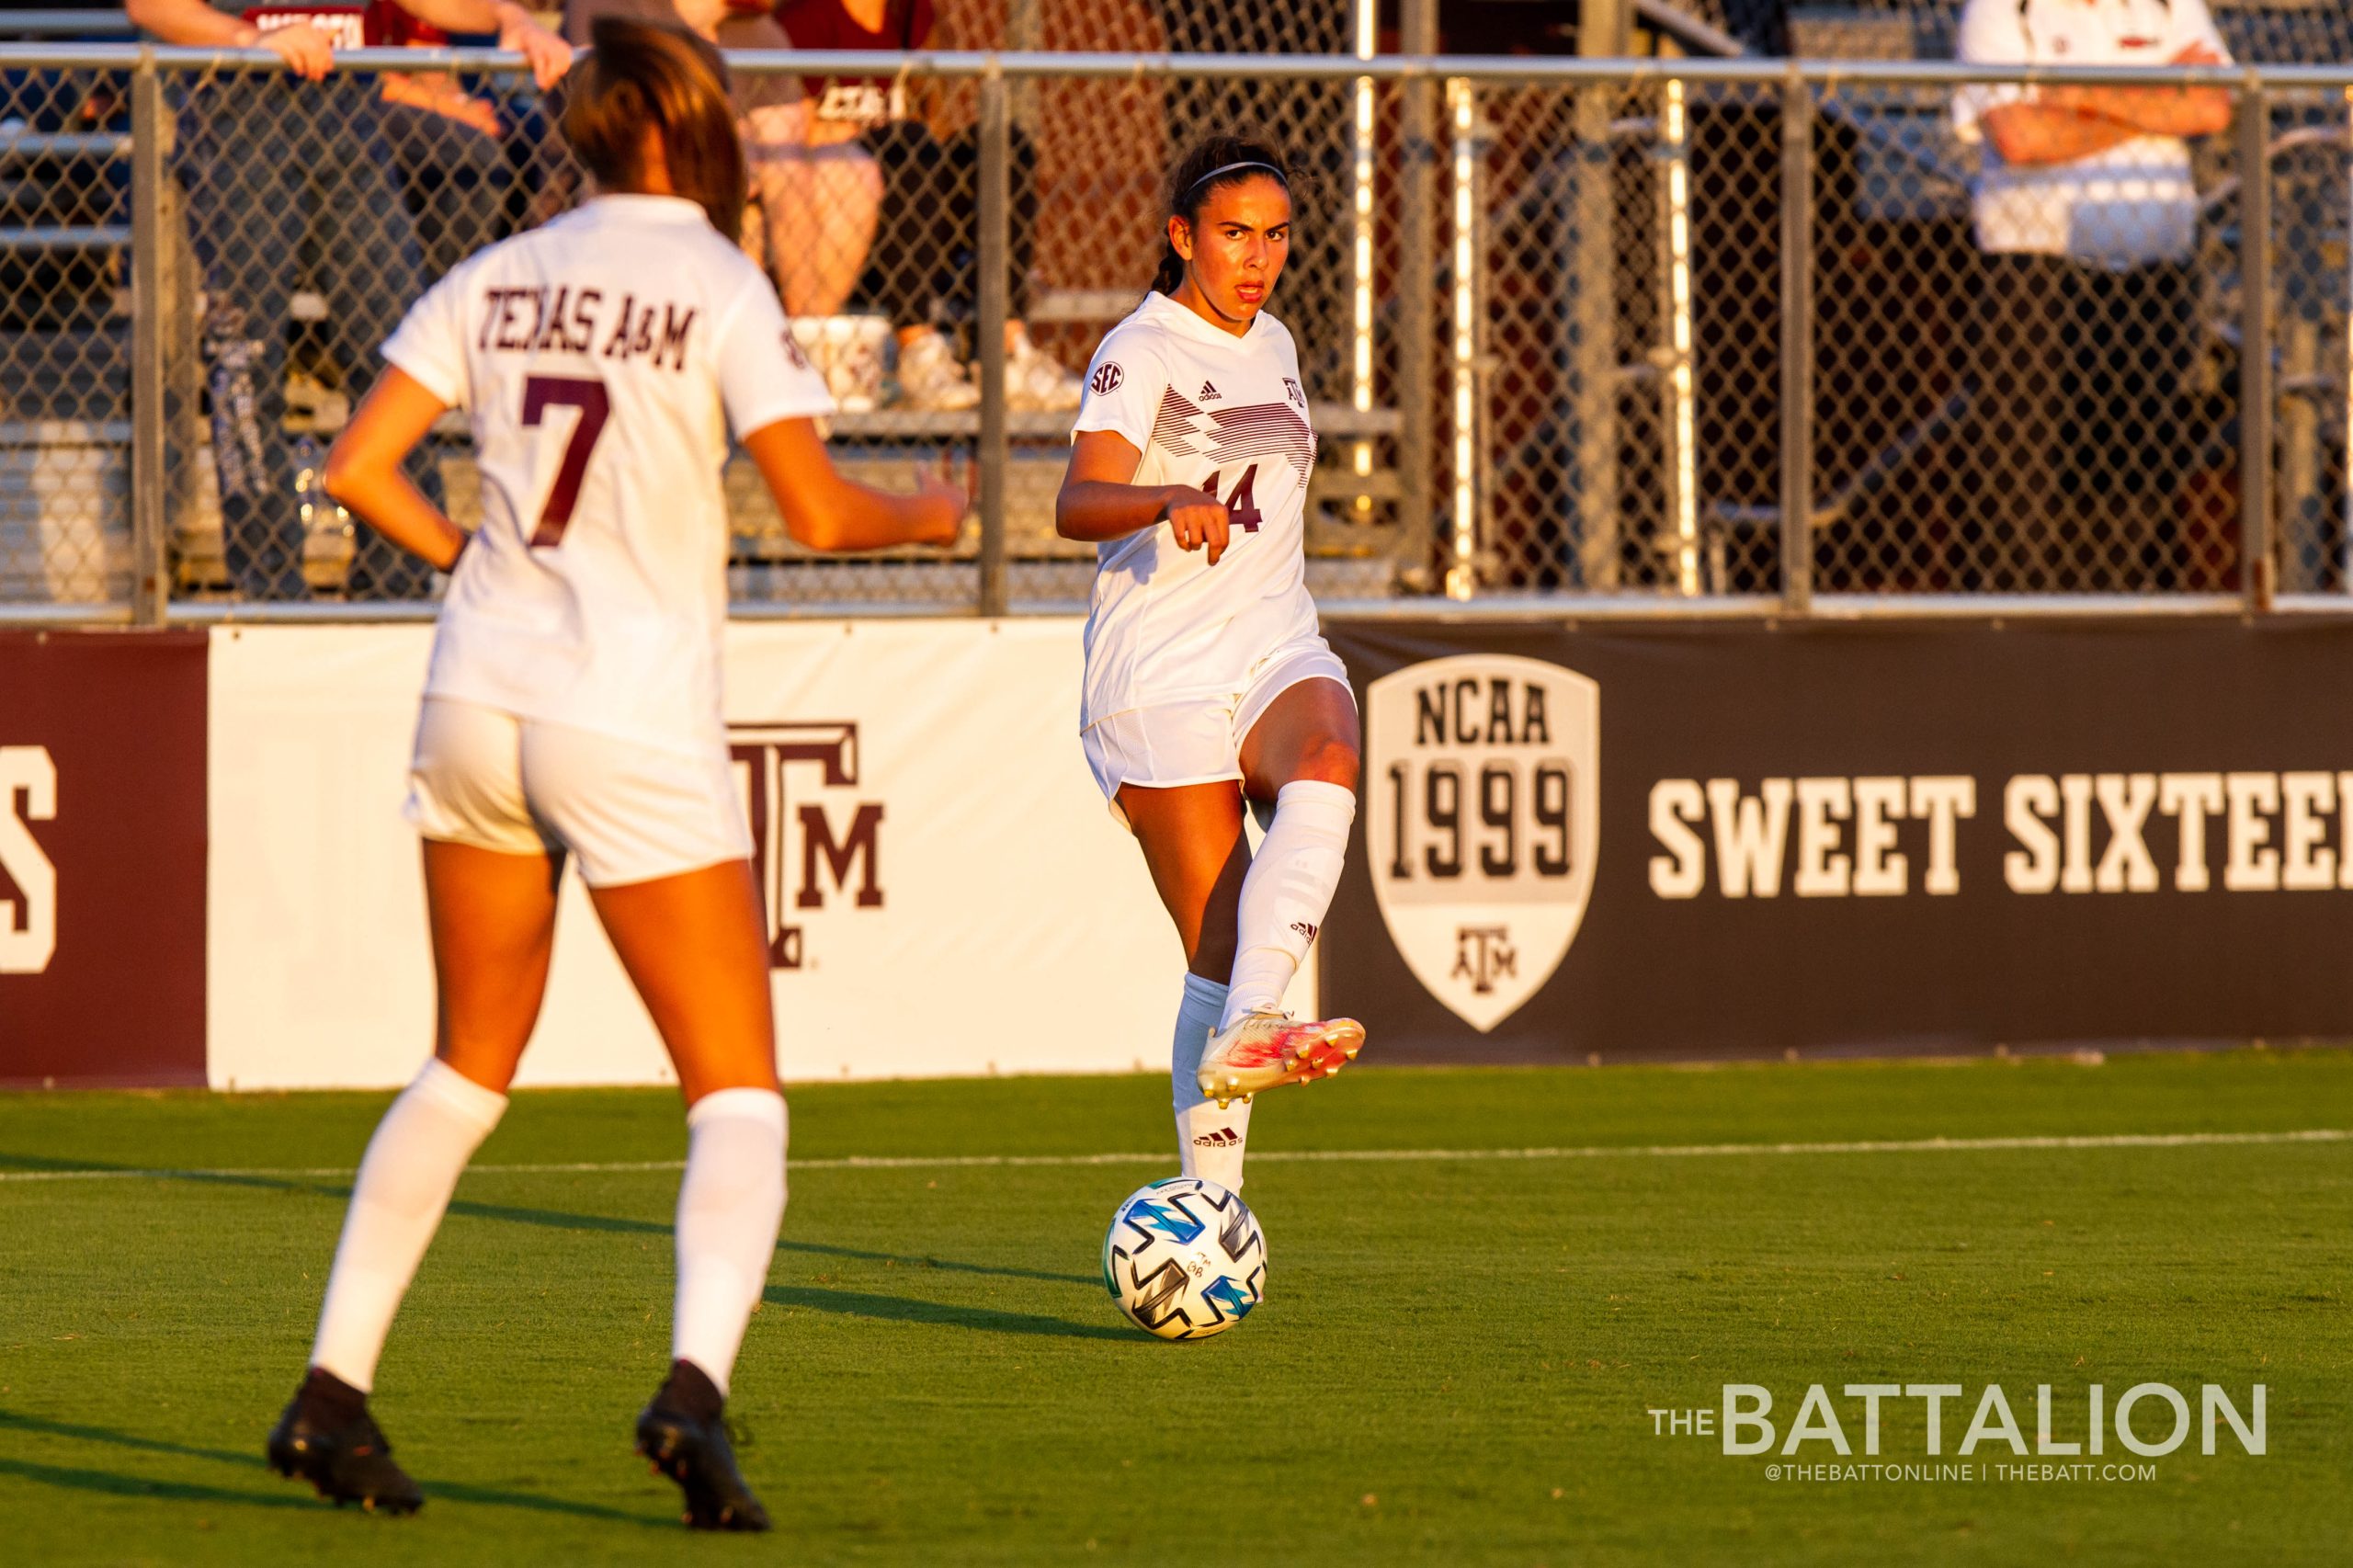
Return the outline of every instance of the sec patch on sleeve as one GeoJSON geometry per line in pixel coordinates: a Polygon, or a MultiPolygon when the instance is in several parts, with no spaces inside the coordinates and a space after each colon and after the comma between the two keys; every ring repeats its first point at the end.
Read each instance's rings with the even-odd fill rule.
{"type": "Polygon", "coordinates": [[[1124,373],[1121,367],[1116,362],[1106,362],[1097,369],[1090,380],[1090,388],[1097,395],[1106,395],[1117,389],[1124,381],[1124,373]]]}

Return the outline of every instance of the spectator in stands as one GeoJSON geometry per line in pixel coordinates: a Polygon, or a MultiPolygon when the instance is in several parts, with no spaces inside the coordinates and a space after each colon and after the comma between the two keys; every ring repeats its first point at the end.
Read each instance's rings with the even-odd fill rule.
{"type": "MultiPolygon", "coordinates": [[[[2203,354],[2202,279],[2195,263],[2199,211],[2187,139],[2223,130],[2233,112],[2227,93],[2207,88],[1971,86],[1957,92],[1952,111],[1960,135],[1985,145],[1973,200],[1977,243],[1986,256],[1972,353],[1978,411],[1971,447],[1980,510],[2009,518],[2021,547],[1984,587],[2079,591],[2171,585],[2181,546],[2165,532],[2188,472],[2213,434],[2194,410],[2191,374],[2203,354]]],[[[2229,58],[2203,0],[1967,0],[1956,49],[1964,62],[1993,65],[2219,65],[2229,58]]]]}
{"type": "MultiPolygon", "coordinates": [[[[286,335],[303,251],[312,250],[327,300],[329,334],[350,394],[361,396],[375,375],[375,349],[422,290],[422,263],[414,226],[396,186],[374,81],[328,79],[336,43],[358,43],[352,13],[263,6],[246,21],[198,0],[127,0],[131,21],[172,45],[268,49],[286,62],[284,74],[219,73],[189,94],[180,159],[206,299],[201,337],[226,562],[233,584],[248,600],[301,597],[304,528],[284,438],[286,335]]],[[[510,0],[401,0],[416,18],[456,31],[496,34],[501,47],[524,52],[543,88],[567,69],[571,51],[510,0]]],[[[422,597],[431,584],[427,567],[363,529],[347,586],[352,597],[422,597]]],[[[428,456],[412,462],[412,478],[432,497],[440,487],[428,456]]]]}
{"type": "MultiPolygon", "coordinates": [[[[902,402],[915,410],[966,410],[977,405],[980,391],[934,320],[938,305],[969,311],[977,304],[979,142],[970,129],[942,141],[908,111],[903,85],[887,78],[809,78],[805,143],[813,153],[851,142],[866,150],[881,167],[881,204],[873,221],[846,210],[835,231],[845,253],[854,248],[861,229],[872,244],[864,256],[865,290],[887,310],[897,343],[902,402]]],[[[1034,345],[1027,330],[1037,211],[1035,147],[1017,127],[1011,133],[1006,401],[1016,410],[1069,411],[1079,404],[1079,379],[1034,345]]],[[[932,0],[781,0],[776,15],[799,50],[908,51],[925,47],[935,22],[932,0]]]]}
{"type": "MultiPolygon", "coordinates": [[[[495,103],[468,93],[451,74],[435,73],[387,73],[381,79],[380,116],[401,174],[404,198],[414,222],[428,287],[465,256],[503,236],[510,168],[504,143],[506,130],[495,103]]],[[[371,0],[367,16],[372,38],[389,45],[422,49],[447,47],[450,34],[410,14],[392,0],[371,0]]]]}
{"type": "MultiPolygon", "coordinates": [[[[734,74],[730,86],[745,150],[749,187],[744,246],[762,261],[791,318],[824,317],[838,312],[855,287],[871,238],[882,180],[872,157],[855,146],[813,150],[806,142],[807,108],[797,76],[734,74]]],[[[792,44],[763,0],[568,0],[563,8],[563,34],[576,46],[585,45],[595,18],[608,15],[681,23],[725,51],[789,49],[792,44]]]]}

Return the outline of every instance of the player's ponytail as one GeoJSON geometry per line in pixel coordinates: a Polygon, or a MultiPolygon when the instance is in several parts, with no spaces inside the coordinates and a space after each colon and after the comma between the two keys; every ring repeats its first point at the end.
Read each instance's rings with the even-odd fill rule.
{"type": "MultiPolygon", "coordinates": [[[[1199,211],[1212,191],[1256,177],[1272,177],[1289,189],[1292,178],[1284,153],[1267,141],[1233,134],[1217,134],[1202,140],[1171,170],[1165,202],[1166,216],[1179,218],[1197,230],[1199,211]]],[[[1166,238],[1164,226],[1164,246],[1152,288],[1156,291],[1172,295],[1183,282],[1186,262],[1166,238]]]]}
{"type": "Polygon", "coordinates": [[[648,126],[659,127],[671,187],[703,208],[714,227],[732,241],[740,233],[746,198],[746,170],[728,91],[727,69],[716,48],[680,28],[607,17],[592,24],[592,48],[579,55],[563,83],[563,135],[602,187],[613,191],[642,190],[642,138],[648,126]]]}

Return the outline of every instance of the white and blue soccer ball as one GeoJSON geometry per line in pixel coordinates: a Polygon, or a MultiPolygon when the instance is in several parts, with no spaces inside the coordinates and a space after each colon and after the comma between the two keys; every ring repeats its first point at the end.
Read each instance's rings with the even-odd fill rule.
{"type": "Polygon", "coordinates": [[[1241,1321],[1265,1298],[1267,1245],[1256,1217],[1237,1195],[1199,1177],[1178,1176],[1151,1183],[1130,1196],[1116,1210],[1103,1246],[1105,1285],[1130,1320],[1157,1336],[1174,1340],[1199,1339],[1219,1334],[1241,1321]]]}

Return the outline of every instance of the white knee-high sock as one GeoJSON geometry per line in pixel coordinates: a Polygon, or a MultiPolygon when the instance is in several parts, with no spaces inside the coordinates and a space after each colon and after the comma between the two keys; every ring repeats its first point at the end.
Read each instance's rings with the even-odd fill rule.
{"type": "Polygon", "coordinates": [[[673,1358],[693,1362],[724,1396],[740,1344],[768,1275],[786,1204],[787,1111],[783,1096],[772,1090],[742,1087],[716,1091],[702,1097],[688,1110],[689,1151],[679,1195],[675,1233],[677,1274],[674,1315],[673,1358]]]}
{"type": "Polygon", "coordinates": [[[1228,988],[1192,973],[1186,974],[1172,1050],[1172,1093],[1182,1174],[1206,1179],[1233,1191],[1240,1191],[1251,1107],[1248,1101],[1237,1100],[1222,1110],[1200,1094],[1196,1077],[1208,1040],[1217,1028],[1227,1000],[1228,988]]]}
{"type": "Polygon", "coordinates": [[[1258,1009],[1276,1008],[1324,920],[1340,876],[1357,803],[1352,790],[1319,780],[1296,780],[1279,790],[1273,819],[1246,874],[1240,895],[1237,949],[1221,1028],[1258,1009]]]}
{"type": "Polygon", "coordinates": [[[483,1087],[436,1058],[392,1104],[370,1140],[357,1176],[329,1280],[311,1362],[363,1392],[370,1390],[377,1361],[399,1304],[446,1210],[457,1180],[475,1150],[499,1121],[507,1097],[483,1087]]]}

